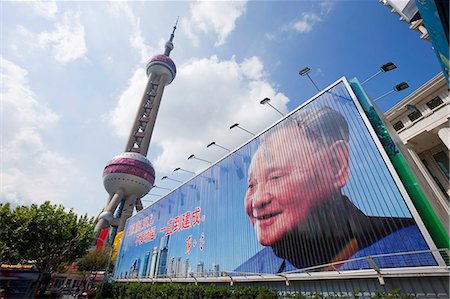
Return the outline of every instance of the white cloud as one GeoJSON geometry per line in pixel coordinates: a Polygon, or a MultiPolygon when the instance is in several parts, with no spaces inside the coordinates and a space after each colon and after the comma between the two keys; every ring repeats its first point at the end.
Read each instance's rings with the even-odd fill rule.
{"type": "Polygon", "coordinates": [[[134,118],[138,108],[139,102],[144,91],[147,80],[146,72],[145,72],[144,68],[138,68],[134,73],[128,82],[128,86],[125,90],[119,97],[117,104],[106,119],[110,120],[116,130],[116,133],[120,136],[127,137],[131,128],[131,122],[134,118]]]}
{"type": "Polygon", "coordinates": [[[320,3],[321,10],[320,14],[322,15],[326,15],[330,13],[333,7],[333,3],[329,1],[325,1],[320,3]]]}
{"type": "Polygon", "coordinates": [[[256,57],[254,56],[248,59],[245,59],[241,65],[241,68],[243,72],[248,78],[258,80],[262,78],[265,74],[263,69],[264,67],[262,62],[256,57]]]}
{"type": "MultiPolygon", "coordinates": [[[[241,63],[235,61],[234,57],[229,60],[220,60],[215,56],[202,59],[193,59],[178,67],[177,76],[173,83],[166,87],[152,139],[152,145],[160,146],[161,152],[156,158],[150,157],[154,162],[158,173],[170,171],[176,167],[182,167],[199,169],[205,165],[185,160],[188,155],[194,153],[200,156],[213,160],[218,158],[217,154],[223,154],[220,150],[206,149],[206,145],[211,141],[233,148],[239,145],[251,136],[238,130],[230,132],[229,127],[233,122],[238,122],[244,127],[251,131],[258,132],[270,125],[279,117],[276,112],[259,104],[260,100],[266,97],[271,98],[272,104],[282,111],[287,112],[286,104],[290,100],[284,95],[276,91],[273,85],[265,79],[263,65],[259,58],[253,57],[245,60],[241,63]]],[[[121,95],[109,118],[111,124],[122,137],[127,137],[138,106],[146,81],[146,77],[143,70],[137,70],[130,80],[128,86],[121,95]]]]}
{"type": "Polygon", "coordinates": [[[125,2],[115,2],[111,3],[108,9],[112,16],[120,20],[123,17],[131,24],[132,28],[132,32],[129,38],[129,40],[131,47],[138,51],[142,63],[148,62],[151,54],[156,52],[155,49],[147,45],[141,31],[140,26],[140,18],[136,16],[131,7],[125,2]]]}
{"type": "Polygon", "coordinates": [[[50,46],[53,50],[56,60],[62,64],[68,63],[77,59],[84,58],[87,51],[85,40],[85,32],[84,27],[81,23],[79,14],[69,12],[65,12],[62,17],[62,21],[56,23],[54,30],[40,33],[37,38],[39,44],[42,48],[46,48],[50,46]]]}
{"type": "Polygon", "coordinates": [[[34,1],[28,1],[25,3],[29,3],[32,7],[35,12],[39,15],[49,19],[54,18],[58,10],[58,8],[55,1],[54,0],[50,1],[42,1],[36,0],[34,1]]]}
{"type": "Polygon", "coordinates": [[[19,66],[3,58],[0,58],[2,67],[1,70],[2,88],[1,92],[2,98],[2,108],[3,110],[2,123],[9,126],[2,133],[4,140],[10,140],[17,134],[16,130],[22,127],[29,127],[35,129],[39,129],[58,120],[58,116],[46,106],[41,104],[36,100],[36,96],[30,88],[27,78],[28,72],[19,66]]]}
{"type": "MultiPolygon", "coordinates": [[[[279,31],[278,29],[278,33],[286,32],[290,32],[292,31],[298,33],[308,33],[312,31],[316,24],[323,21],[327,15],[331,12],[333,7],[333,3],[329,1],[324,1],[319,3],[319,7],[316,7],[307,12],[303,12],[300,19],[292,22],[288,24],[283,25],[279,31]]],[[[279,35],[275,33],[265,33],[266,37],[270,40],[274,39],[279,35]]]]}
{"type": "Polygon", "coordinates": [[[1,89],[2,107],[1,114],[2,139],[0,153],[1,159],[0,202],[8,201],[16,205],[35,203],[41,203],[49,199],[54,203],[61,203],[73,190],[73,185],[80,176],[75,170],[74,166],[69,160],[47,146],[42,136],[45,130],[58,123],[59,116],[44,104],[38,102],[36,94],[31,90],[27,78],[28,74],[26,70],[6,59],[0,57],[1,67],[1,76],[2,84],[1,89]]]}
{"type": "Polygon", "coordinates": [[[313,28],[314,24],[320,21],[321,21],[321,17],[313,13],[303,13],[301,19],[290,26],[290,29],[294,29],[299,32],[301,33],[305,33],[310,32],[313,28]]]}
{"type": "Polygon", "coordinates": [[[216,35],[216,39],[215,46],[219,46],[225,44],[227,38],[235,28],[236,20],[245,13],[247,1],[200,1],[190,5],[190,14],[189,18],[181,20],[181,27],[189,38],[190,37],[194,45],[198,45],[198,31],[208,34],[212,34],[216,35]]]}

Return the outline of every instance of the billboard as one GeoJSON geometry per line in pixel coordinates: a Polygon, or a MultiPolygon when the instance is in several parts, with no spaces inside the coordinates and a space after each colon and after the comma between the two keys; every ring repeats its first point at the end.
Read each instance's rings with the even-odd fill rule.
{"type": "Polygon", "coordinates": [[[114,274],[115,278],[219,276],[225,272],[229,275],[296,273],[313,266],[315,271],[364,269],[373,267],[363,257],[374,256],[373,260],[379,268],[426,266],[437,265],[434,255],[428,252],[392,256],[388,254],[436,249],[369,122],[344,77],[263,132],[198,175],[127,221],[114,274]],[[341,262],[332,266],[329,263],[341,262]]]}

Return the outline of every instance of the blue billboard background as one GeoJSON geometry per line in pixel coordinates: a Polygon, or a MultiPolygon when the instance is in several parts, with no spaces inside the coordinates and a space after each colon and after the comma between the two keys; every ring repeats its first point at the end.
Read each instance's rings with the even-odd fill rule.
{"type": "MultiPolygon", "coordinates": [[[[267,137],[305,109],[329,107],[343,116],[348,124],[349,132],[349,179],[340,192],[347,198],[367,217],[384,221],[387,227],[393,223],[409,223],[397,228],[391,228],[391,234],[385,233],[384,238],[367,236],[368,242],[347,258],[406,251],[427,250],[428,246],[414,221],[411,213],[383,158],[350,95],[342,81],[329,90],[263,133],[203,172],[128,220],[115,268],[114,276],[118,278],[180,276],[191,275],[202,276],[207,275],[218,276],[223,271],[230,273],[244,272],[257,273],[288,272],[303,268],[285,256],[283,267],[273,267],[276,257],[267,247],[260,244],[244,204],[248,186],[248,171],[255,153],[267,137]]],[[[430,254],[417,254],[404,258],[377,260],[380,266],[389,267],[434,265],[435,261],[430,254]]],[[[294,253],[306,250],[301,241],[297,241],[289,245],[289,249],[294,253]]],[[[370,267],[363,263],[347,263],[341,269],[356,269],[370,267]]],[[[314,250],[320,251],[323,246],[319,241],[314,250]]],[[[310,261],[307,266],[315,266],[314,262],[310,261]]]]}

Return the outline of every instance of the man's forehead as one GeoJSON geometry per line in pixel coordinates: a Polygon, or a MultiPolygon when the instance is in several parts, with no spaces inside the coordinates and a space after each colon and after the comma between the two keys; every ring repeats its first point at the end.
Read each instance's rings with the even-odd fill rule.
{"type": "Polygon", "coordinates": [[[262,143],[253,157],[249,171],[250,174],[261,169],[267,170],[292,164],[292,158],[299,158],[295,156],[302,150],[305,142],[306,138],[303,133],[299,131],[296,127],[288,127],[282,128],[274,132],[262,143]]]}

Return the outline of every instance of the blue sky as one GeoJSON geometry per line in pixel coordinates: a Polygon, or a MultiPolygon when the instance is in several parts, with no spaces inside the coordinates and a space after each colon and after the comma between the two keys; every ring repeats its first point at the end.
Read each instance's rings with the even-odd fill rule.
{"type": "MultiPolygon", "coordinates": [[[[186,160],[190,153],[214,162],[226,153],[219,148],[205,148],[211,140],[232,149],[247,141],[250,136],[243,131],[227,129],[235,122],[256,133],[278,120],[279,115],[269,107],[258,104],[265,97],[271,98],[273,105],[284,112],[290,111],[314,95],[315,90],[311,83],[298,75],[298,70],[306,66],[312,67],[311,75],[320,87],[327,86],[342,76],[365,79],[387,61],[394,61],[400,68],[375,79],[366,85],[367,92],[374,97],[382,94],[401,81],[407,81],[411,87],[408,91],[392,95],[379,101],[380,108],[385,111],[440,71],[432,46],[377,1],[295,1],[285,2],[263,1],[237,2],[10,2],[1,1],[1,159],[0,202],[19,204],[40,203],[47,200],[95,217],[108,198],[102,184],[102,170],[108,161],[123,150],[146,79],[145,62],[154,55],[161,53],[176,18],[180,16],[172,57],[178,68],[177,78],[166,88],[148,157],[157,169],[156,185],[174,189],[178,183],[159,180],[165,175],[184,181],[190,176],[171,172],[176,167],[199,171],[206,167],[205,162],[186,160]]],[[[159,197],[147,195],[144,205],[159,197]]],[[[164,194],[168,190],[154,189],[152,193],[164,194]]]]}

